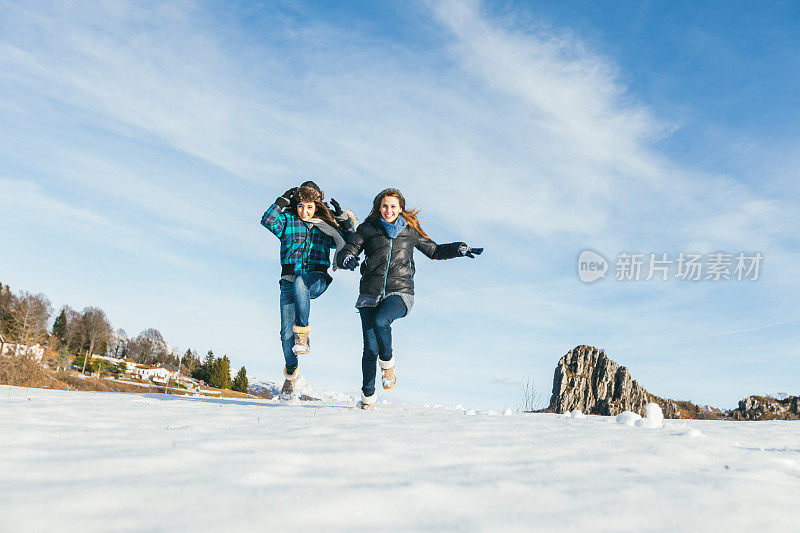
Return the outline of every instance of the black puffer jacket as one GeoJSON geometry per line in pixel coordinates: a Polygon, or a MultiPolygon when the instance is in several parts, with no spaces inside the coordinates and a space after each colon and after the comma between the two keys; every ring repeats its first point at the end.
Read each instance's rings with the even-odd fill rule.
{"type": "Polygon", "coordinates": [[[380,220],[368,220],[361,224],[343,249],[336,254],[336,261],[339,267],[343,268],[342,260],[350,254],[357,256],[364,250],[365,258],[360,268],[361,275],[360,294],[383,295],[395,292],[414,294],[414,283],[413,278],[415,270],[413,255],[414,248],[418,249],[431,259],[441,260],[460,257],[459,247],[465,243],[460,242],[438,245],[430,239],[423,237],[412,227],[406,226],[394,239],[390,239],[380,220]]]}

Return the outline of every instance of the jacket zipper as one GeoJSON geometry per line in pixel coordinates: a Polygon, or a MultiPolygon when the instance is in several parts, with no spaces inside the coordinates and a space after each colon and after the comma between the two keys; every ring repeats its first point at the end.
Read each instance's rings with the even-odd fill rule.
{"type": "Polygon", "coordinates": [[[391,258],[392,249],[393,243],[393,239],[390,239],[390,247],[387,259],[387,266],[386,268],[384,280],[382,293],[382,297],[385,297],[386,287],[391,258]]]}

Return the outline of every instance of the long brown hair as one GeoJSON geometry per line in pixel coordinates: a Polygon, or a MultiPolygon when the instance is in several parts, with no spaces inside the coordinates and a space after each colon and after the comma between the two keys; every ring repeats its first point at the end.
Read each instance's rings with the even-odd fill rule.
{"type": "Polygon", "coordinates": [[[339,230],[339,226],[330,210],[323,201],[323,196],[321,192],[311,187],[300,186],[292,198],[291,208],[294,214],[297,215],[297,203],[308,203],[313,202],[316,206],[314,217],[322,220],[334,228],[339,230]]]}
{"type": "Polygon", "coordinates": [[[379,193],[374,200],[372,210],[365,220],[376,220],[380,218],[380,209],[381,203],[385,197],[390,196],[397,199],[401,208],[400,214],[412,228],[418,232],[424,238],[430,238],[424,231],[421,226],[417,216],[422,210],[406,209],[405,199],[402,194],[398,189],[390,188],[379,193]]]}

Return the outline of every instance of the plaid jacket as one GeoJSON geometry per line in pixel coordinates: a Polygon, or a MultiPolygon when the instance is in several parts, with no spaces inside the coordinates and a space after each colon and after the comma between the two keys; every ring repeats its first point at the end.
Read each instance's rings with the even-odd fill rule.
{"type": "MultiPolygon", "coordinates": [[[[282,267],[282,274],[290,274],[299,275],[314,271],[326,271],[330,265],[330,249],[336,246],[334,239],[319,229],[304,222],[292,212],[286,211],[276,204],[272,204],[264,214],[260,223],[278,237],[281,243],[280,250],[280,256],[282,267]]],[[[340,232],[345,242],[353,233],[351,224],[349,229],[340,232]]]]}

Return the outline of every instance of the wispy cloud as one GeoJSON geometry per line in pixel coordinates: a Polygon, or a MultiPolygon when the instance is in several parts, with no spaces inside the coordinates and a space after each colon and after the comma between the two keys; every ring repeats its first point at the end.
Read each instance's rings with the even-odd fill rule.
{"type": "MultiPolygon", "coordinates": [[[[538,336],[531,344],[560,354],[588,336],[636,346],[654,342],[669,333],[737,330],[751,318],[732,313],[739,294],[734,287],[654,285],[593,290],[578,285],[572,273],[574,253],[586,245],[610,254],[638,247],[641,252],[710,251],[762,251],[772,272],[760,282],[779,310],[797,295],[791,267],[800,260],[792,232],[800,223],[797,198],[762,192],[752,182],[698,170],[662,155],[658,143],[682,125],[655,113],[627,87],[613,58],[596,53],[570,30],[539,26],[531,14],[512,9],[499,13],[479,1],[426,2],[420,12],[437,45],[421,50],[387,35],[373,36],[311,14],[300,2],[276,3],[254,14],[204,3],[123,2],[6,4],[0,10],[0,117],[15,130],[0,131],[0,154],[7,167],[0,191],[16,208],[21,227],[33,218],[56,229],[48,238],[112,243],[191,270],[207,270],[195,283],[206,286],[225,278],[248,288],[276,272],[276,242],[256,223],[265,206],[300,177],[315,176],[325,189],[364,216],[373,195],[387,185],[400,186],[413,206],[424,207],[425,227],[441,240],[463,239],[488,246],[484,256],[468,265],[420,268],[420,320],[408,323],[423,352],[439,341],[441,327],[459,337],[452,350],[483,366],[482,355],[470,353],[474,343],[488,349],[511,322],[538,336]]],[[[243,343],[244,328],[236,330],[236,344],[259,354],[272,326],[249,323],[252,339],[243,343]]],[[[195,316],[197,331],[212,331],[213,317],[195,316]]],[[[237,306],[221,284],[219,298],[201,298],[237,306]]],[[[550,375],[549,359],[536,368],[537,375],[550,375]]],[[[170,294],[152,295],[168,310],[170,294]]],[[[512,364],[528,366],[527,355],[515,355],[512,364]]],[[[168,328],[192,335],[178,320],[168,328]]],[[[450,371],[433,357],[435,371],[450,371]]],[[[764,315],[766,325],[781,321],[764,315]]],[[[242,308],[257,308],[249,299],[242,308]]]]}

